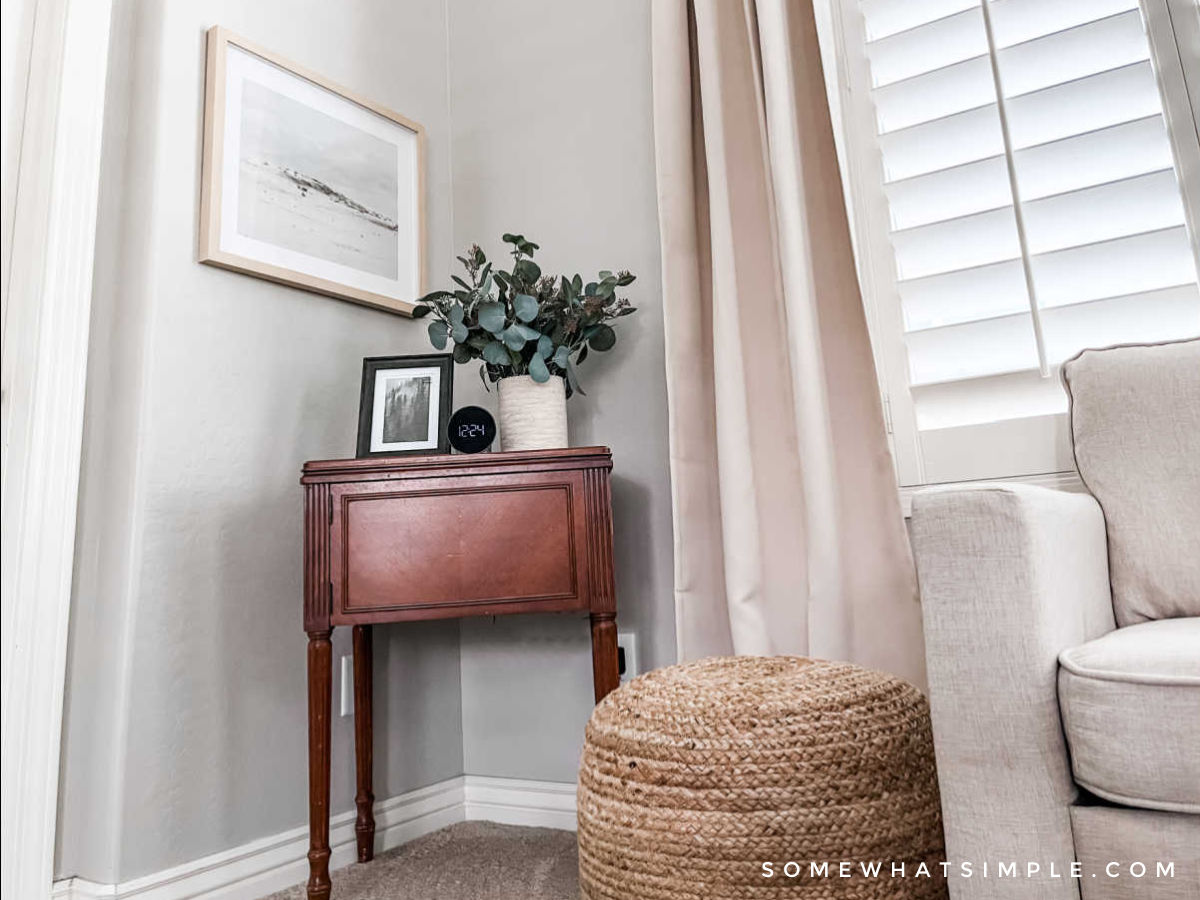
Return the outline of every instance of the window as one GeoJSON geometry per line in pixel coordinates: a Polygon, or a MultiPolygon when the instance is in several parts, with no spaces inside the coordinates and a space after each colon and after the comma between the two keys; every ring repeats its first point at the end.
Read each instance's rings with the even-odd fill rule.
{"type": "Polygon", "coordinates": [[[904,485],[1050,473],[1071,469],[1059,365],[1082,348],[1200,334],[1196,241],[1189,233],[1147,35],[1136,0],[972,0],[835,0],[834,17],[840,29],[837,79],[856,244],[900,482],[904,485]]]}

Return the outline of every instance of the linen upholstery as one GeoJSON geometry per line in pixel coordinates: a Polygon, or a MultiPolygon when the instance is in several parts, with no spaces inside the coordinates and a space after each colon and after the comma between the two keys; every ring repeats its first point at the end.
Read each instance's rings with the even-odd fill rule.
{"type": "Polygon", "coordinates": [[[1076,463],[1081,478],[1105,511],[1114,608],[1118,625],[1176,616],[1200,616],[1200,460],[1200,339],[1152,345],[1132,345],[1085,351],[1062,365],[1063,378],[1071,399],[1071,425],[1076,463]]]}
{"type": "Polygon", "coordinates": [[[811,0],[653,0],[653,99],[661,243],[675,554],[677,652],[681,661],[719,654],[794,654],[844,659],[900,675],[919,686],[924,682],[919,609],[855,267],[811,0]]]}
{"type": "MultiPolygon", "coordinates": [[[[932,720],[949,860],[1037,860],[1046,873],[1052,861],[1060,871],[1075,857],[1068,808],[1077,797],[1059,717],[1056,690],[1057,657],[1064,650],[1113,630],[1103,514],[1093,497],[1021,485],[986,485],[968,488],[924,491],[914,496],[911,530],[922,597],[932,720]]],[[[1009,898],[1024,900],[1078,900],[1078,887],[1069,879],[951,879],[954,900],[1009,898]]]]}
{"type": "Polygon", "coordinates": [[[1079,882],[1083,900],[1195,900],[1200,894],[1200,816],[1098,805],[1077,805],[1070,809],[1078,862],[1082,864],[1084,876],[1079,882]],[[1131,878],[1128,868],[1120,869],[1118,878],[1090,877],[1090,873],[1100,873],[1110,861],[1119,861],[1125,866],[1135,860],[1147,863],[1148,875],[1142,878],[1131,878]],[[1175,862],[1174,878],[1152,878],[1158,861],[1175,862]]]}
{"type": "Polygon", "coordinates": [[[1126,627],[1063,652],[1059,658],[1059,700],[1075,781],[1100,797],[1129,806],[1200,813],[1200,618],[1164,619],[1126,627]]]}

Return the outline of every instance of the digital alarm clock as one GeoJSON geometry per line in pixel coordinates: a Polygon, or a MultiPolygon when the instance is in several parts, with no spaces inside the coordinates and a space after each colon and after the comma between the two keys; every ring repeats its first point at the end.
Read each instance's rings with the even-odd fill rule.
{"type": "Polygon", "coordinates": [[[481,452],[489,448],[497,435],[495,420],[487,410],[477,406],[465,406],[455,411],[449,420],[448,429],[448,439],[452,447],[460,452],[470,454],[481,452]]]}

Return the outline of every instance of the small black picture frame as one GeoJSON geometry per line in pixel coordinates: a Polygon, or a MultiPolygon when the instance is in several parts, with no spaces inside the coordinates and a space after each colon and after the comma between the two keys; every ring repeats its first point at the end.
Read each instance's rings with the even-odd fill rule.
{"type": "Polygon", "coordinates": [[[361,458],[382,456],[442,454],[449,453],[448,422],[451,413],[453,374],[453,357],[449,354],[416,355],[364,358],[363,367],[356,457],[361,458]]]}

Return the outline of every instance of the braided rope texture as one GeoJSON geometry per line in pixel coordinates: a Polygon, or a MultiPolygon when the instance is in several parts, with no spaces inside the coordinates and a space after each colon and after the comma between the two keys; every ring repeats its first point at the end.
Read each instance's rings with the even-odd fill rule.
{"type": "Polygon", "coordinates": [[[584,900],[884,900],[943,900],[948,894],[939,863],[946,858],[927,700],[916,688],[897,678],[849,664],[794,657],[717,657],[652,671],[615,690],[596,707],[587,727],[578,787],[578,837],[581,893],[584,900]],[[881,875],[862,874],[858,862],[884,861],[881,875]],[[854,862],[854,876],[838,878],[838,862],[854,862]],[[810,874],[810,862],[829,862],[829,875],[810,874]],[[781,874],[787,861],[799,862],[800,873],[791,878],[781,874]],[[905,863],[907,877],[889,877],[891,863],[905,863]],[[774,863],[775,877],[764,877],[763,862],[774,863]],[[913,877],[922,862],[933,877],[913,877]]]}

